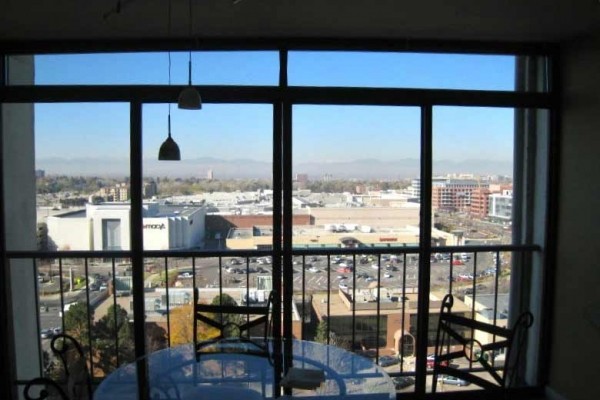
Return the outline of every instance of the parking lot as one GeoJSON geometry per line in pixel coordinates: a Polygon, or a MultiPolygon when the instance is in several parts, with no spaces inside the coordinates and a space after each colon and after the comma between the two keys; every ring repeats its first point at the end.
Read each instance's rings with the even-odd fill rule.
{"type": "MultiPolygon", "coordinates": [[[[401,256],[385,255],[378,257],[357,256],[352,258],[340,256],[294,256],[292,265],[286,266],[293,270],[294,291],[311,290],[317,291],[355,288],[359,289],[375,286],[378,281],[381,287],[405,288],[409,291],[418,287],[418,256],[414,255],[401,256]]],[[[451,260],[431,258],[431,290],[447,290],[452,273],[453,291],[473,291],[473,285],[478,292],[486,293],[493,289],[492,279],[495,274],[493,253],[479,253],[476,260],[472,255],[467,255],[462,259],[451,260]],[[478,266],[475,270],[475,260],[478,266]]],[[[243,287],[255,285],[255,277],[261,275],[268,276],[272,274],[272,261],[267,258],[222,258],[221,263],[221,274],[219,274],[219,259],[196,259],[196,285],[200,287],[218,287],[221,283],[226,287],[243,287]]],[[[177,278],[184,287],[192,285],[191,264],[183,260],[177,268],[182,271],[177,278]]]]}

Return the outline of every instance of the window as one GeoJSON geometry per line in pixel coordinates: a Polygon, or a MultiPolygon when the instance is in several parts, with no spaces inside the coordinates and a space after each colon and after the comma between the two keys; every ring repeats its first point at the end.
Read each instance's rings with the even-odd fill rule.
{"type": "MultiPolygon", "coordinates": [[[[217,99],[208,97],[201,112],[179,111],[173,103],[173,91],[161,77],[165,53],[146,77],[131,77],[116,64],[130,56],[129,67],[148,54],[96,54],[90,57],[107,76],[88,74],[78,56],[36,58],[39,79],[29,89],[18,86],[23,80],[8,79],[15,87],[3,105],[3,132],[6,156],[3,180],[6,241],[15,294],[37,291],[38,304],[47,303],[50,284],[59,289],[62,301],[51,306],[64,315],[66,287],[61,281],[74,282],[85,298],[83,309],[81,326],[93,327],[85,339],[92,363],[107,363],[100,368],[105,374],[133,357],[144,331],[148,351],[189,342],[190,295],[198,287],[202,301],[211,302],[223,291],[236,303],[261,303],[280,279],[285,287],[283,333],[307,339],[316,336],[317,321],[327,321],[338,345],[377,358],[394,348],[401,357],[394,373],[411,373],[416,365],[417,395],[427,391],[424,363],[437,326],[436,309],[443,293],[453,292],[460,302],[459,313],[505,325],[519,309],[528,308],[541,316],[541,304],[533,300],[543,281],[541,245],[545,240],[550,104],[545,88],[514,86],[520,57],[293,51],[288,66],[291,87],[242,87],[274,85],[274,52],[258,52],[255,66],[266,67],[259,77],[216,79],[221,72],[230,77],[231,67],[216,68],[212,79],[195,70],[194,81],[221,85],[217,99]],[[158,162],[156,152],[169,133],[167,114],[171,116],[171,134],[181,150],[181,162],[158,162]],[[50,223],[36,227],[36,204],[49,214],[58,198],[62,207],[83,207],[62,215],[58,229],[50,223]],[[107,350],[112,344],[98,324],[133,320],[134,331],[114,329],[111,337],[128,338],[114,355],[107,350]],[[55,157],[79,159],[69,165],[69,178],[54,177],[55,157]],[[127,85],[126,103],[99,87],[111,84],[127,85]],[[146,83],[158,83],[150,100],[146,96],[146,83]],[[442,59],[448,63],[434,74],[420,67],[434,68],[442,59]],[[19,103],[22,95],[36,98],[36,104],[19,103]],[[36,253],[35,244],[58,253],[36,253]],[[500,76],[482,73],[497,65],[500,76]],[[92,179],[87,176],[94,165],[100,173],[92,179]],[[91,86],[84,89],[62,85],[75,83],[91,86]],[[63,67],[54,79],[51,65],[63,67]],[[50,91],[36,85],[57,85],[50,91]],[[406,358],[417,355],[412,367],[406,358]],[[524,92],[541,92],[534,96],[522,96],[524,92]],[[509,293],[516,286],[524,293],[509,293]],[[153,290],[140,291],[141,283],[153,290]]],[[[43,347],[38,329],[68,324],[40,313],[35,296],[25,296],[24,312],[14,313],[17,362],[21,368],[18,380],[40,370],[43,347]],[[37,357],[31,357],[27,344],[39,343],[37,357]]],[[[236,66],[246,54],[221,53],[236,66]]],[[[194,54],[194,59],[210,60],[209,54],[194,54]]]]}

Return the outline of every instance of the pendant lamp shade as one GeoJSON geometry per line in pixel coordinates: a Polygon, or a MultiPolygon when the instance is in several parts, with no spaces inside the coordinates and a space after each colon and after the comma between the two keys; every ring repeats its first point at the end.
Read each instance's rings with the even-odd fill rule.
{"type": "Polygon", "coordinates": [[[168,137],[162,144],[159,150],[159,154],[158,159],[165,161],[181,161],[180,151],[177,143],[173,140],[171,136],[171,131],[170,116],[169,114],[168,121],[168,137]]]}
{"type": "Polygon", "coordinates": [[[201,98],[199,93],[193,86],[189,85],[180,92],[178,99],[178,108],[182,109],[191,110],[198,110],[202,108],[201,98]]]}
{"type": "Polygon", "coordinates": [[[169,137],[164,141],[159,150],[159,155],[157,159],[167,161],[179,161],[181,160],[179,147],[169,134],[169,137]]]}

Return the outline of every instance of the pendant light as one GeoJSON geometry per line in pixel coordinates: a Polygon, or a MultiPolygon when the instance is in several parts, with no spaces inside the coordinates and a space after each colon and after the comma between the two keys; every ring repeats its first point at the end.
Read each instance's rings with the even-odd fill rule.
{"type": "Polygon", "coordinates": [[[168,126],[168,137],[162,144],[159,150],[159,154],[158,159],[168,161],[177,161],[181,160],[179,147],[176,142],[172,139],[171,134],[171,124],[170,105],[169,103],[168,126]]]}
{"type": "MultiPolygon", "coordinates": [[[[158,159],[168,161],[178,161],[181,159],[180,155],[180,151],[178,146],[176,142],[172,139],[171,134],[171,105],[169,101],[168,108],[168,135],[167,139],[163,142],[159,150],[158,159]]],[[[168,85],[171,86],[171,54],[169,50],[168,55],[168,85]]],[[[169,1],[168,14],[168,30],[170,36],[171,26],[171,1],[169,1]]]]}
{"type": "MultiPolygon", "coordinates": [[[[202,104],[200,95],[196,88],[192,86],[192,52],[190,49],[189,53],[188,68],[188,86],[181,91],[178,98],[178,108],[182,109],[193,110],[198,110],[202,108],[202,104]]],[[[192,1],[190,0],[188,1],[189,11],[189,36],[192,40],[192,22],[193,18],[192,13],[192,1]]]]}

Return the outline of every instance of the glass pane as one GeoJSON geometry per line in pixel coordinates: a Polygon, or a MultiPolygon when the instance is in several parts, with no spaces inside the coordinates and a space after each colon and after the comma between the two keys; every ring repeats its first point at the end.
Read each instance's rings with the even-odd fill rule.
{"type": "MultiPolygon", "coordinates": [[[[223,105],[206,104],[200,112],[181,111],[171,105],[172,137],[179,146],[181,161],[158,161],[159,149],[168,132],[168,104],[143,106],[144,156],[144,186],[151,185],[154,190],[144,196],[144,249],[149,250],[164,250],[207,249],[228,252],[263,249],[271,246],[273,237],[265,233],[272,232],[272,155],[273,119],[272,106],[231,104],[223,105]]],[[[197,288],[200,302],[207,303],[218,301],[221,293],[224,301],[234,302],[239,305],[247,303],[265,303],[271,288],[271,257],[212,257],[148,259],[146,266],[146,281],[153,290],[145,296],[147,315],[167,330],[168,346],[192,342],[193,338],[193,289],[197,288]]],[[[214,331],[200,328],[198,339],[207,339],[214,331]]]]}
{"type": "MultiPolygon", "coordinates": [[[[290,267],[293,271],[296,305],[303,322],[301,337],[343,347],[371,358],[389,372],[413,372],[414,368],[414,334],[417,324],[411,325],[411,315],[416,315],[417,259],[419,232],[419,205],[407,190],[412,176],[419,174],[420,134],[420,111],[416,108],[342,106],[295,106],[293,124],[294,145],[293,150],[294,196],[293,249],[330,249],[331,255],[296,255],[290,267]],[[312,304],[315,314],[311,313],[305,303],[312,304]]],[[[404,390],[413,391],[414,387],[409,381],[404,390]]]]}
{"type": "MultiPolygon", "coordinates": [[[[435,107],[433,117],[433,170],[432,193],[433,221],[432,238],[433,252],[430,259],[431,271],[429,354],[435,354],[435,342],[442,299],[449,293],[454,297],[453,313],[488,324],[506,327],[510,290],[512,252],[498,252],[461,250],[461,246],[513,244],[512,230],[513,220],[512,209],[515,143],[515,113],[514,109],[461,107],[435,107]],[[459,246],[452,251],[435,252],[435,246],[459,246]]],[[[483,331],[466,328],[456,325],[457,333],[467,339],[475,339],[483,346],[502,339],[483,331]]],[[[457,390],[460,382],[460,390],[477,388],[476,386],[445,378],[438,380],[437,391],[457,390]]],[[[451,361],[451,365],[467,371],[483,367],[476,358],[459,357],[451,361]]],[[[448,351],[460,351],[463,347],[451,341],[448,351]]],[[[492,364],[499,353],[479,355],[488,358],[492,364]]],[[[485,372],[475,372],[487,380],[491,376],[485,372]]],[[[428,360],[428,366],[433,367],[433,355],[428,360]]],[[[413,187],[419,189],[419,181],[415,180],[413,187]]]]}
{"type": "Polygon", "coordinates": [[[289,84],[296,86],[361,87],[419,88],[430,89],[459,89],[515,91],[515,56],[414,53],[368,52],[294,51],[289,54],[289,84]]]}
{"type": "MultiPolygon", "coordinates": [[[[433,121],[433,163],[432,204],[434,216],[433,240],[435,245],[462,245],[507,244],[512,243],[512,212],[514,157],[514,109],[457,107],[435,107],[433,121]]],[[[415,179],[413,187],[419,192],[419,180],[415,179]]],[[[453,260],[458,266],[461,260],[453,260]]]]}
{"type": "Polygon", "coordinates": [[[144,170],[144,185],[153,188],[146,193],[144,203],[144,247],[148,250],[203,249],[256,249],[263,245],[270,245],[273,237],[259,234],[260,228],[267,232],[272,223],[272,107],[264,105],[205,105],[200,112],[178,110],[176,106],[171,106],[172,137],[180,148],[181,161],[158,161],[158,154],[162,143],[167,137],[168,128],[167,123],[168,105],[144,105],[143,116],[144,144],[143,154],[144,170]]]}
{"type": "MultiPolygon", "coordinates": [[[[169,60],[168,53],[119,53],[40,55],[35,56],[35,85],[145,85],[168,84],[169,74],[169,60]]],[[[226,52],[192,52],[192,83],[198,85],[274,85],[278,84],[279,61],[277,52],[257,51],[248,51],[226,52]]],[[[184,85],[188,83],[188,52],[171,52],[171,83],[177,85],[184,85]]]]}
{"type": "Polygon", "coordinates": [[[129,206],[130,198],[129,175],[129,106],[124,104],[74,103],[70,104],[37,104],[35,108],[35,174],[37,198],[37,241],[39,250],[126,250],[130,248],[129,237],[129,206]]]}

